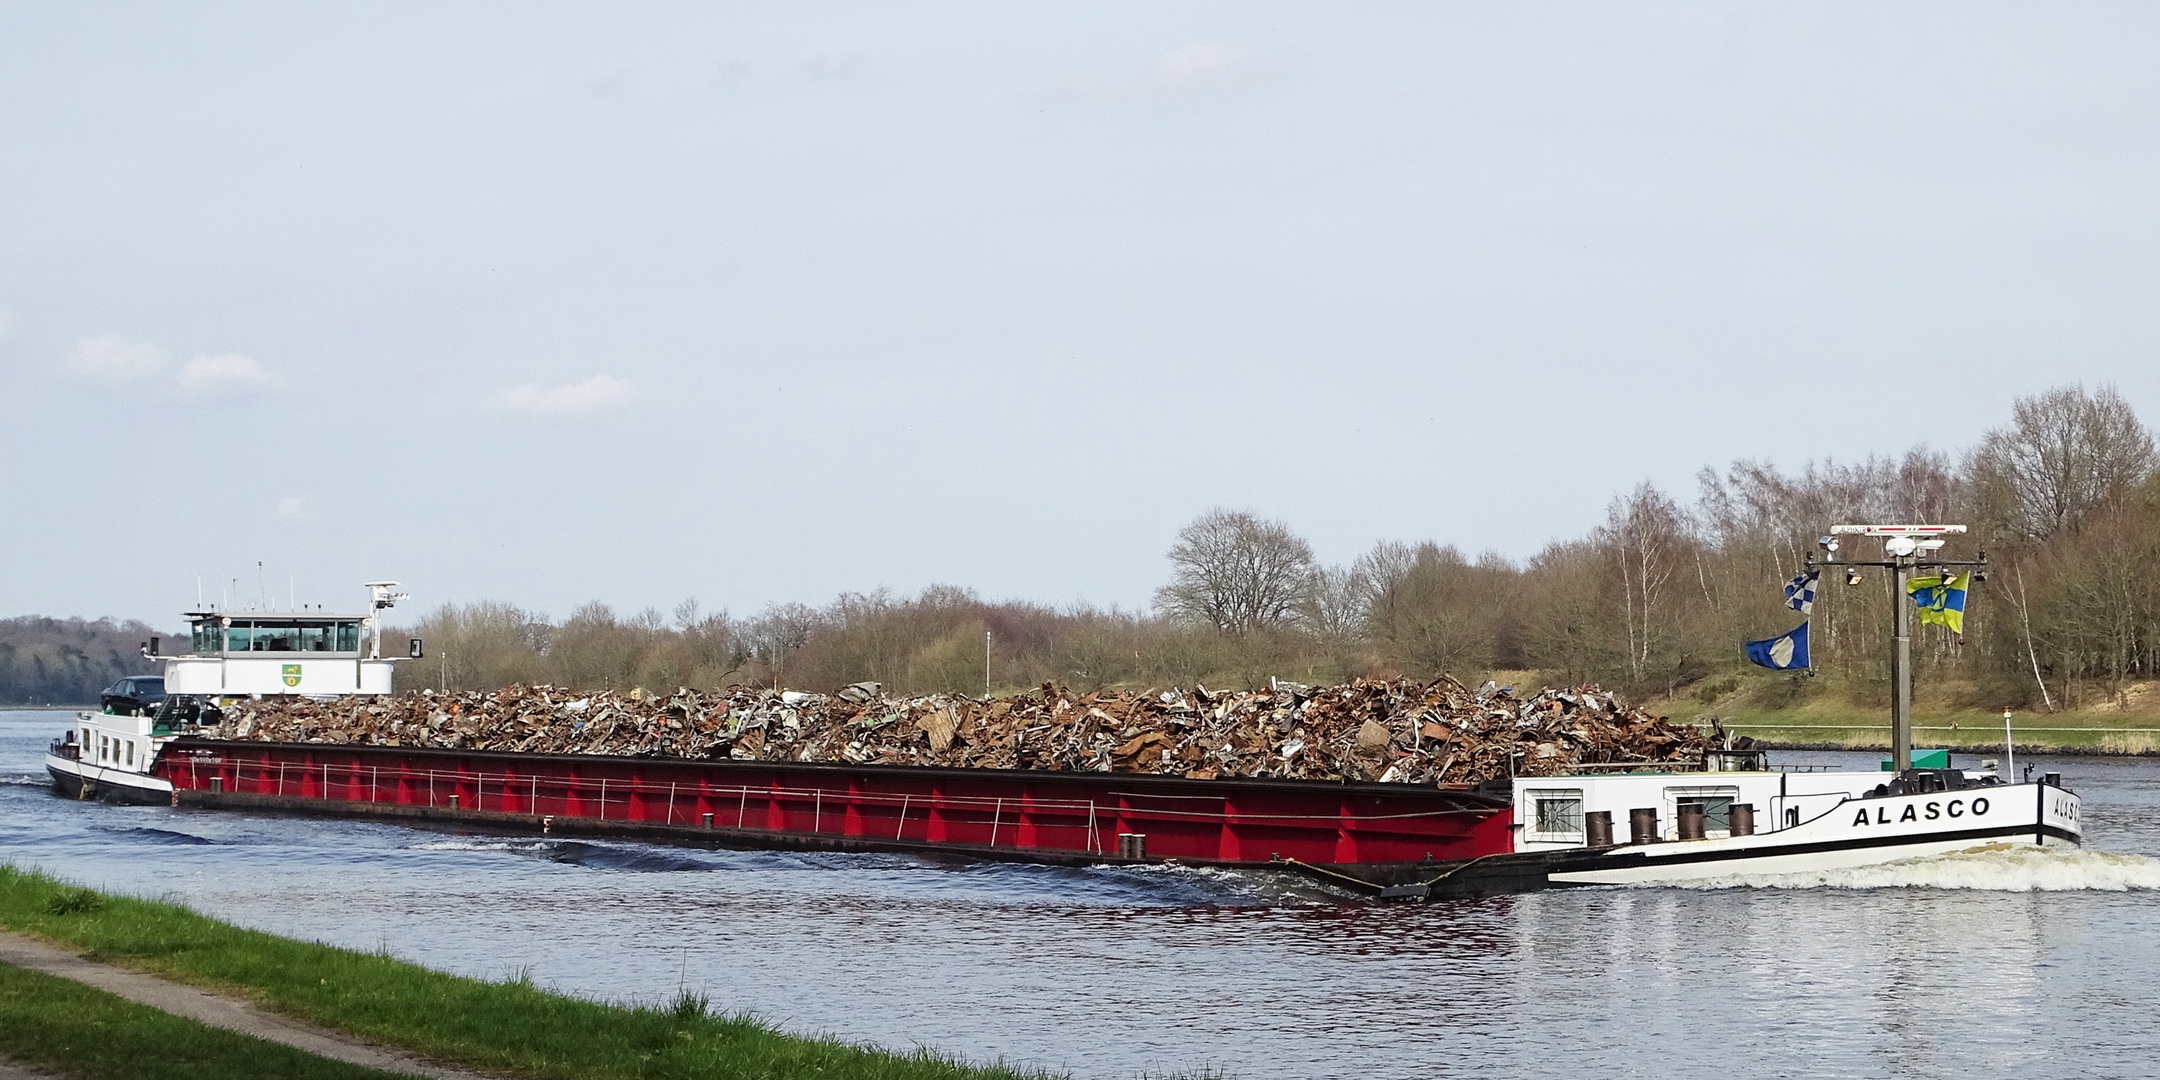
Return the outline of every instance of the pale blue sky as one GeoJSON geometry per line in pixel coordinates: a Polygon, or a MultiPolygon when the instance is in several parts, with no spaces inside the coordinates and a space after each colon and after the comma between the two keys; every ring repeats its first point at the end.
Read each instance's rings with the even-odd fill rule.
{"type": "Polygon", "coordinates": [[[1381,539],[1435,539],[1522,556],[1594,525],[1612,494],[1648,478],[1689,497],[1702,464],[1962,445],[2006,416],[2010,399],[2068,381],[2115,382],[2148,419],[2159,419],[2160,8],[2124,4],[1089,4],[0,4],[0,502],[8,511],[0,612],[137,616],[170,624],[203,579],[297,580],[302,600],[347,604],[372,577],[403,578],[419,606],[494,596],[562,615],[582,599],[667,608],[688,594],[744,615],[769,602],[950,581],[994,598],[1144,604],[1177,527],[1215,504],[1283,518],[1337,562],[1381,539]]]}

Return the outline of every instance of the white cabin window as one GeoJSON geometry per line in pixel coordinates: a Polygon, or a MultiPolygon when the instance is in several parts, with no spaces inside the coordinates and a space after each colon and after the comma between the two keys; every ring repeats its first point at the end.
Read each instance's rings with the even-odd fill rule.
{"type": "Polygon", "coordinates": [[[1536,790],[1529,793],[1529,818],[1526,838],[1533,842],[1581,843],[1585,841],[1584,830],[1583,794],[1580,789],[1563,790],[1536,790]]]}
{"type": "Polygon", "coordinates": [[[125,760],[125,764],[131,767],[134,765],[135,749],[135,743],[131,740],[126,741],[125,760]]]}
{"type": "Polygon", "coordinates": [[[1730,835],[1731,806],[1737,801],[1738,789],[1727,787],[1666,788],[1671,818],[1675,823],[1682,807],[1701,806],[1705,819],[1704,838],[1724,838],[1730,835]]]}

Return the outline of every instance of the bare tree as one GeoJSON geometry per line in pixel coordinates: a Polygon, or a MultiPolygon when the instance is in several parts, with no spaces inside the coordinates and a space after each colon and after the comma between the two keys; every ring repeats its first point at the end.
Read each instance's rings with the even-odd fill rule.
{"type": "Polygon", "coordinates": [[[1626,498],[1616,498],[1609,509],[1608,522],[1598,530],[1598,541],[1616,560],[1620,569],[1627,626],[1628,664],[1631,677],[1642,681],[1657,642],[1658,619],[1667,586],[1681,563],[1689,527],[1685,512],[1668,496],[1645,481],[1626,498]]]}
{"type": "Polygon", "coordinates": [[[771,604],[744,629],[746,647],[753,657],[770,667],[780,667],[789,655],[802,648],[825,621],[820,613],[803,603],[771,604]]]}
{"type": "Polygon", "coordinates": [[[1322,642],[1339,643],[1355,639],[1363,628],[1370,590],[1357,567],[1336,566],[1316,570],[1312,575],[1311,584],[1298,608],[1298,621],[1306,631],[1322,642]]]}
{"type": "Polygon", "coordinates": [[[1172,581],[1156,592],[1156,604],[1168,615],[1184,621],[1209,625],[1224,633],[1243,634],[1280,625],[1292,616],[1311,590],[1315,569],[1311,546],[1281,522],[1218,508],[1200,516],[1182,530],[1168,555],[1173,567],[1172,581]]]}
{"type": "Polygon", "coordinates": [[[2060,388],[2015,402],[2010,426],[1989,431],[1966,465],[1983,513],[1994,523],[2025,539],[2044,539],[2075,524],[2094,508],[2116,501],[2152,474],[2158,461],[2152,436],[2112,385],[2089,393],[2080,386],[2060,388]]]}
{"type": "Polygon", "coordinates": [[[1357,584],[1363,588],[1363,609],[1368,628],[1393,625],[1398,621],[1409,598],[1410,580],[1420,561],[1421,547],[1397,541],[1381,541],[1355,561],[1351,569],[1357,584]]]}

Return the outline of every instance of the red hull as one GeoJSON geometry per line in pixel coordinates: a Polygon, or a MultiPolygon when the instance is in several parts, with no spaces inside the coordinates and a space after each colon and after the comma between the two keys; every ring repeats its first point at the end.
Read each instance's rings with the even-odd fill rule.
{"type": "Polygon", "coordinates": [[[980,854],[1119,857],[1123,834],[1143,834],[1146,858],[1217,864],[1260,864],[1279,858],[1331,864],[1468,860],[1512,850],[1508,802],[1466,790],[1321,781],[1202,780],[1138,775],[653,759],[182,739],[168,746],[153,771],[176,787],[175,798],[219,792],[333,812],[425,808],[428,815],[601,822],[630,832],[642,825],[677,836],[684,828],[709,828],[737,842],[831,840],[853,847],[946,847],[980,854]]]}

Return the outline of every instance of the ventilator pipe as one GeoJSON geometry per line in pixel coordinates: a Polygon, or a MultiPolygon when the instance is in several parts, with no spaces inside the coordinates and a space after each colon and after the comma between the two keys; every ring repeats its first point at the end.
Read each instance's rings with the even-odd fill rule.
{"type": "Polygon", "coordinates": [[[1700,840],[1706,838],[1706,825],[1707,817],[1704,806],[1699,803],[1682,803],[1677,811],[1677,835],[1679,840],[1700,840]]]}
{"type": "Polygon", "coordinates": [[[1586,814],[1584,820],[1586,846],[1593,848],[1609,847],[1613,845],[1613,827],[1611,811],[1595,811],[1586,814]]]}

